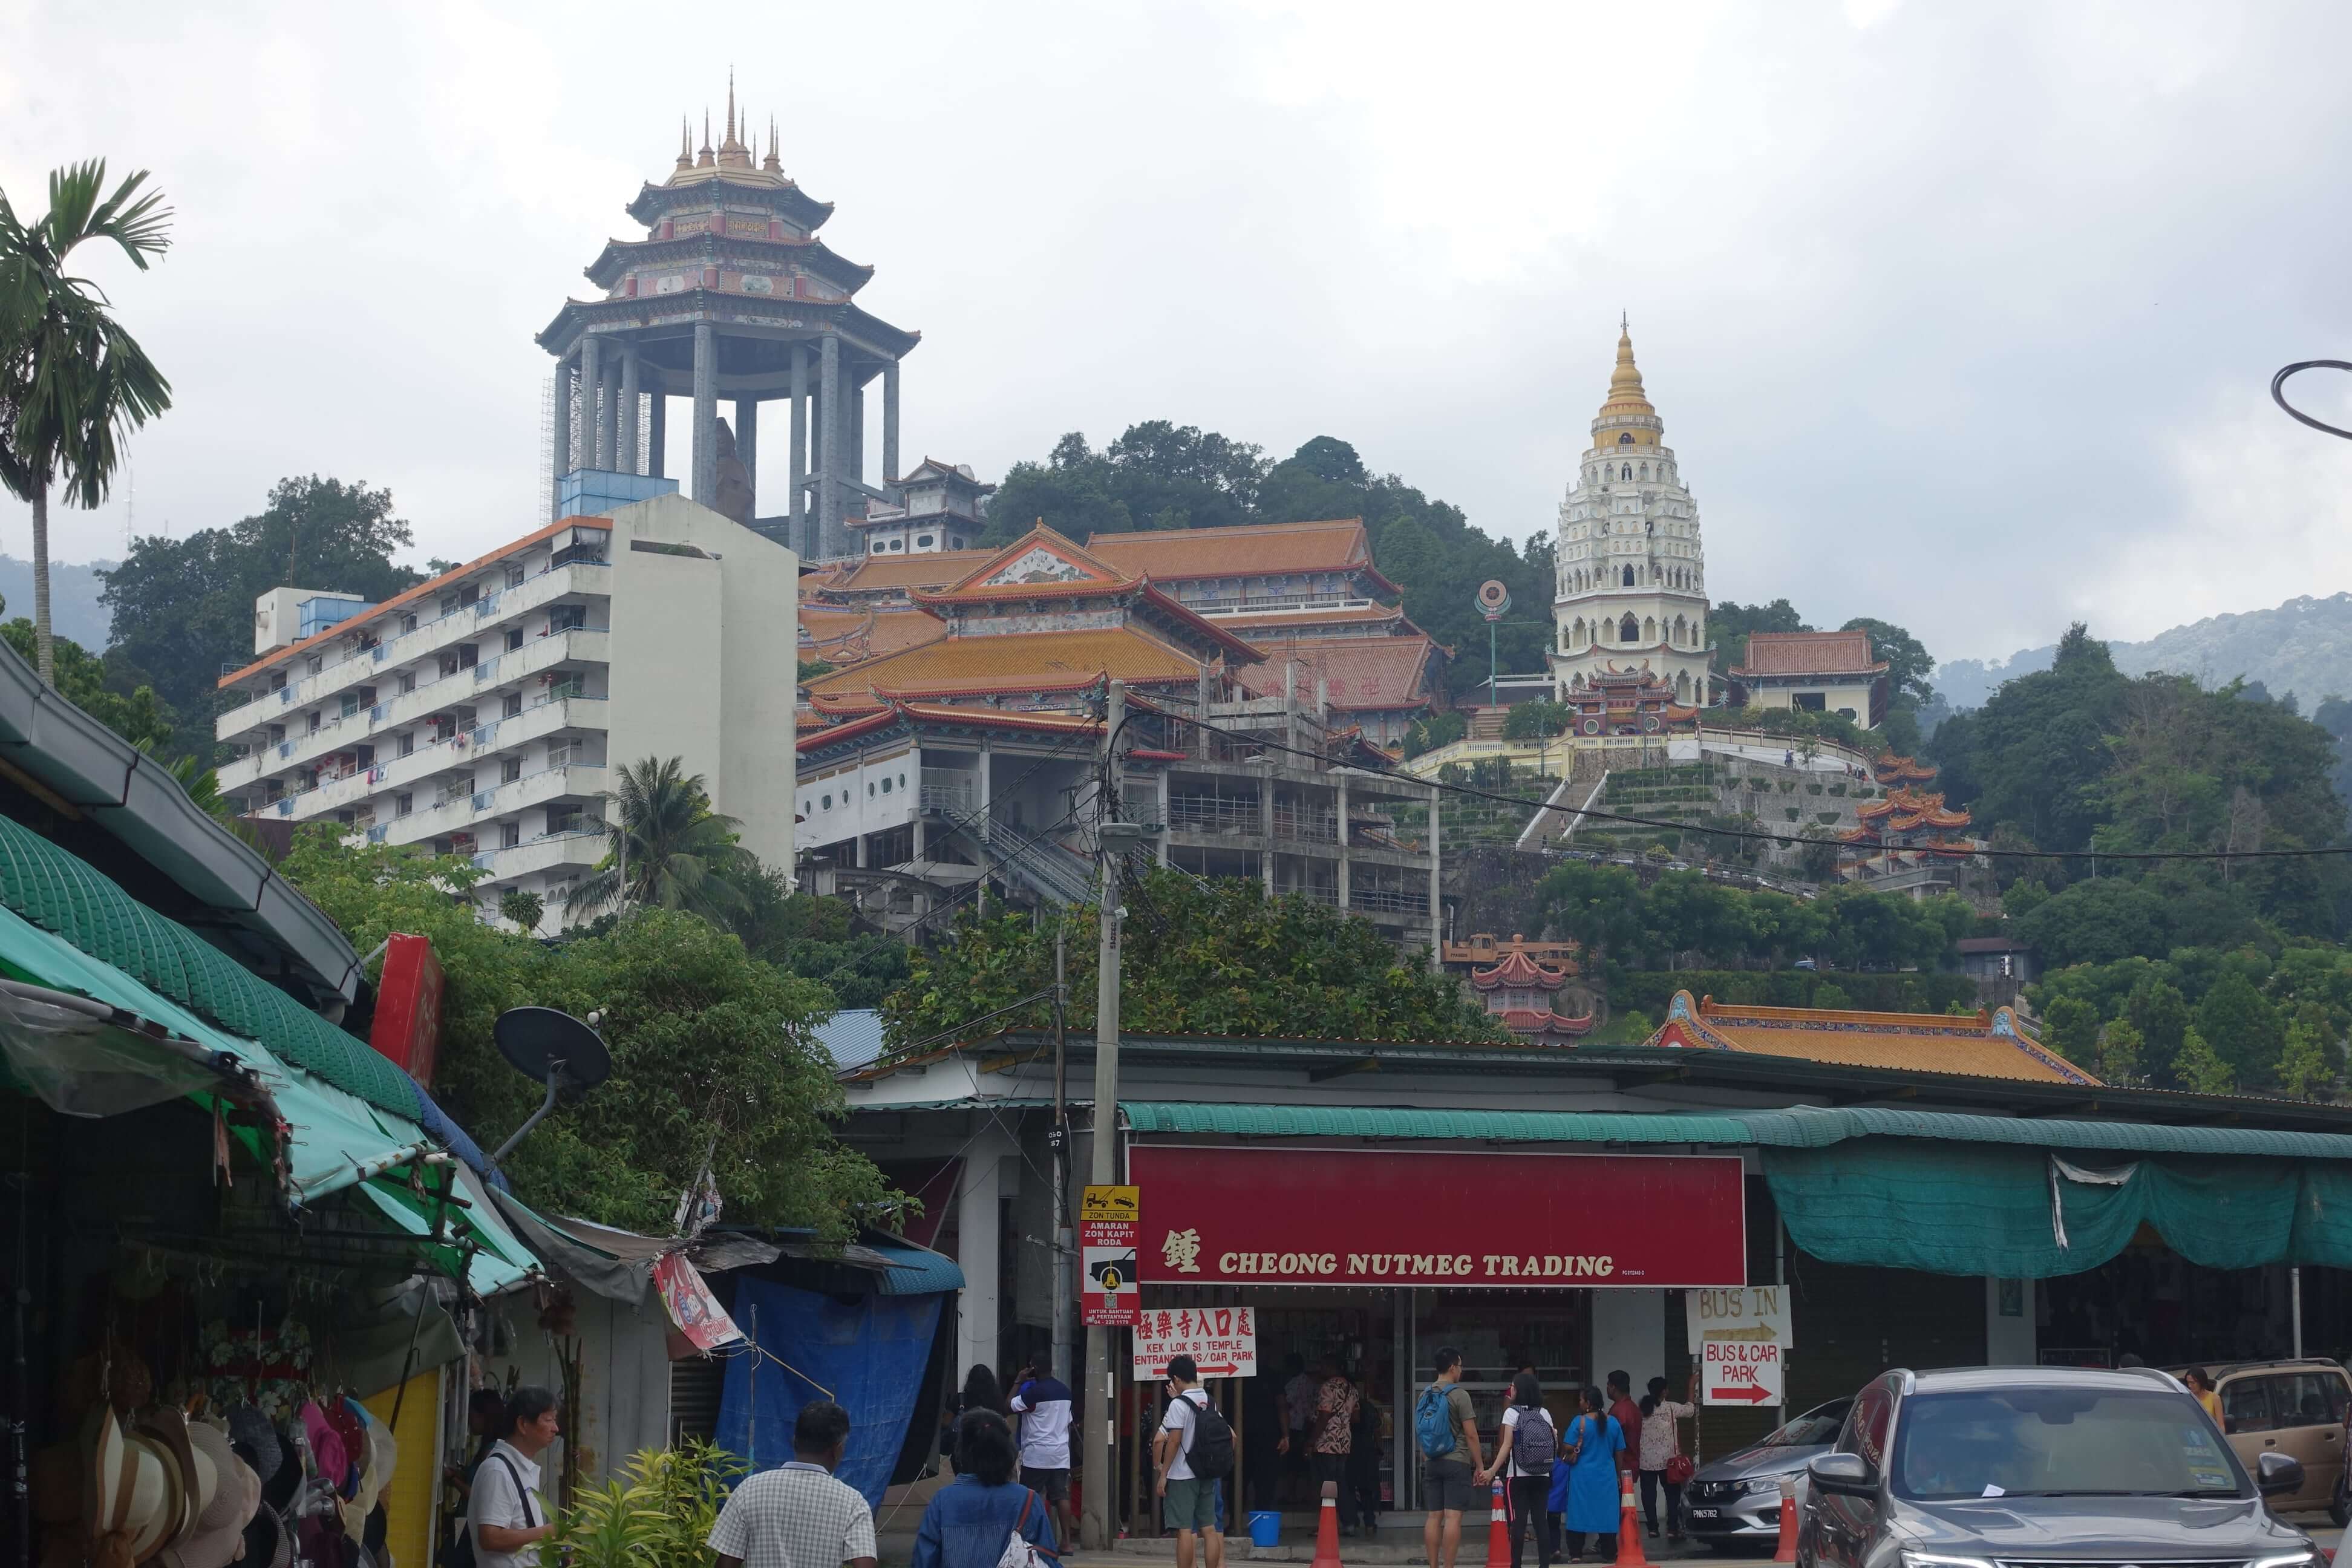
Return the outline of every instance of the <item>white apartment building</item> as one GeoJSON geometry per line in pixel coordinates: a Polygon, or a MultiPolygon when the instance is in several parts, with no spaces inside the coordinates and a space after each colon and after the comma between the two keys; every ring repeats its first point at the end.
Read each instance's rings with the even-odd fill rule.
{"type": "Polygon", "coordinates": [[[619,763],[675,756],[706,781],[716,810],[740,818],[742,844],[771,865],[793,866],[797,560],[789,550],[677,495],[663,495],[594,517],[569,517],[383,603],[352,612],[348,595],[275,589],[257,605],[257,661],[220,681],[246,700],[219,717],[215,735],[239,753],[218,770],[221,792],[247,815],[337,823],[371,840],[468,855],[488,874],[476,890],[488,916],[509,889],[542,897],[542,935],[566,925],[564,896],[605,857],[604,801],[619,763]],[[290,628],[332,621],[299,641],[271,643],[290,628]],[[302,610],[310,597],[340,602],[302,610]]]}

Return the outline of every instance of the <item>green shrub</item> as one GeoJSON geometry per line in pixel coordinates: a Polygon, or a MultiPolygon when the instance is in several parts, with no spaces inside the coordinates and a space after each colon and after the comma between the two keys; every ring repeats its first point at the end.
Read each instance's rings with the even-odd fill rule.
{"type": "Polygon", "coordinates": [[[1815,813],[1815,820],[1822,826],[1832,826],[1837,823],[1841,817],[1841,813],[1832,811],[1815,813]]]}
{"type": "Polygon", "coordinates": [[[1791,780],[1781,780],[1779,786],[1782,793],[1793,793],[1797,785],[1797,781],[1791,780]]]}
{"type": "Polygon", "coordinates": [[[1784,808],[1784,814],[1787,820],[1792,823],[1797,822],[1800,818],[1801,814],[1800,808],[1792,806],[1784,808]]]}
{"type": "Polygon", "coordinates": [[[1828,794],[1832,796],[1843,797],[1847,794],[1847,787],[1843,783],[1828,786],[1828,794]]]}
{"type": "Polygon", "coordinates": [[[1823,794],[1825,786],[1819,783],[1808,783],[1805,787],[1808,794],[1817,795],[1823,794]]]}

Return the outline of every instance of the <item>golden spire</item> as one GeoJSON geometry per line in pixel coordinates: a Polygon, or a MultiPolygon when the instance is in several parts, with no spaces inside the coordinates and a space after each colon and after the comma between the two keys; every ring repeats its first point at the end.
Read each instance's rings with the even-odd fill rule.
{"type": "Polygon", "coordinates": [[[734,144],[737,141],[735,105],[735,88],[731,65],[729,76],[729,87],[725,137],[722,146],[734,144]]]}
{"type": "Polygon", "coordinates": [[[681,171],[690,169],[693,163],[688,117],[681,114],[681,142],[676,167],[681,171]]]}
{"type": "Polygon", "coordinates": [[[710,142],[710,127],[709,111],[706,108],[703,139],[697,161],[697,167],[711,167],[714,162],[713,150],[710,142]]]}
{"type": "Polygon", "coordinates": [[[781,173],[780,152],[780,134],[776,119],[772,115],[769,127],[769,149],[762,165],[765,170],[773,173],[781,173]]]}
{"type": "Polygon", "coordinates": [[[1641,375],[1635,362],[1628,321],[1621,316],[1621,332],[1608,393],[1599,415],[1604,418],[1630,415],[1647,416],[1654,419],[1656,411],[1646,396],[1641,375]]]}

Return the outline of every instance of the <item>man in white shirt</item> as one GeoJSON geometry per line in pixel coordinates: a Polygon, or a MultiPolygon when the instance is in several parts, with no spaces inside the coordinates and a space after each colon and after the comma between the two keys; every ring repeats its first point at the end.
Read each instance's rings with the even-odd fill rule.
{"type": "Polygon", "coordinates": [[[870,1509],[863,1495],[832,1475],[844,1455],[852,1423],[846,1411],[835,1402],[814,1401],[800,1408],[794,1426],[794,1459],[780,1468],[752,1475],[734,1489],[707,1541],[723,1568],[876,1568],[877,1541],[870,1509]]]}
{"type": "Polygon", "coordinates": [[[1051,1509],[1057,1542],[1074,1542],[1076,1538],[1070,1509],[1070,1435],[1074,1397],[1066,1384],[1032,1365],[1023,1370],[1009,1407],[1022,1416],[1020,1455],[1022,1481],[1045,1495],[1051,1509]]]}
{"type": "Polygon", "coordinates": [[[543,1499],[540,1494],[541,1468],[537,1459],[557,1438],[561,1431],[554,1394],[542,1386],[526,1385],[515,1389],[505,1403],[504,1429],[476,1473],[469,1498],[469,1521],[478,1568],[538,1568],[539,1543],[552,1531],[543,1499]]]}

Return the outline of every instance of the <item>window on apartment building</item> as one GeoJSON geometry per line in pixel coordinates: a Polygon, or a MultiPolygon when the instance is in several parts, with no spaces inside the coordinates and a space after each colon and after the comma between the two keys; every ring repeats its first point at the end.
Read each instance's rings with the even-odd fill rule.
{"type": "Polygon", "coordinates": [[[457,666],[460,669],[473,668],[478,663],[478,645],[469,643],[458,647],[457,650],[457,666]]]}
{"type": "Polygon", "coordinates": [[[525,700],[520,692],[507,693],[502,699],[502,716],[508,718],[518,717],[522,713],[525,700]]]}
{"type": "Polygon", "coordinates": [[[315,735],[320,728],[321,717],[319,711],[313,710],[307,714],[306,735],[315,735]]]}
{"type": "Polygon", "coordinates": [[[526,579],[525,568],[518,563],[508,567],[505,573],[505,587],[513,588],[521,586],[526,579]]]}
{"type": "Polygon", "coordinates": [[[410,755],[414,752],[415,738],[414,731],[403,732],[397,739],[396,754],[403,757],[410,755]]]}
{"type": "Polygon", "coordinates": [[[575,805],[549,806],[546,816],[548,833],[551,835],[574,831],[583,826],[581,807],[575,805]]]}
{"type": "Polygon", "coordinates": [[[468,584],[461,588],[457,595],[457,603],[460,607],[468,607],[479,602],[481,592],[479,584],[468,584]]]}
{"type": "Polygon", "coordinates": [[[501,763],[501,783],[512,783],[518,781],[522,775],[522,759],[519,756],[504,759],[501,763]]]}
{"type": "Polygon", "coordinates": [[[395,795],[394,813],[395,817],[405,817],[413,812],[414,797],[411,793],[402,793],[395,795]]]}
{"type": "Polygon", "coordinates": [[[280,724],[271,724],[268,730],[268,742],[272,744],[282,743],[286,738],[286,728],[280,724]]]}
{"type": "Polygon", "coordinates": [[[509,651],[520,650],[523,647],[524,632],[520,626],[508,629],[505,637],[505,648],[509,651]]]}
{"type": "Polygon", "coordinates": [[[354,716],[359,710],[361,704],[360,693],[356,691],[348,691],[341,694],[340,703],[340,713],[341,717],[348,718],[354,716]]]}
{"type": "Polygon", "coordinates": [[[269,690],[273,692],[284,689],[288,682],[288,678],[284,671],[280,670],[273,674],[270,680],[269,690]]]}
{"type": "Polygon", "coordinates": [[[518,847],[521,840],[521,826],[520,821],[500,824],[500,847],[518,847]]]}
{"type": "Polygon", "coordinates": [[[555,605],[551,611],[550,634],[585,628],[586,608],[583,605],[555,605]]]}
{"type": "Polygon", "coordinates": [[[349,826],[352,823],[354,816],[354,812],[349,808],[336,811],[335,817],[338,824],[343,826],[349,826]]]}
{"type": "Polygon", "coordinates": [[[314,675],[321,672],[323,666],[323,656],[313,655],[307,659],[307,672],[314,675]]]}
{"type": "Polygon", "coordinates": [[[400,694],[410,694],[415,689],[416,682],[415,673],[412,671],[404,671],[397,676],[397,689],[400,694]]]}

